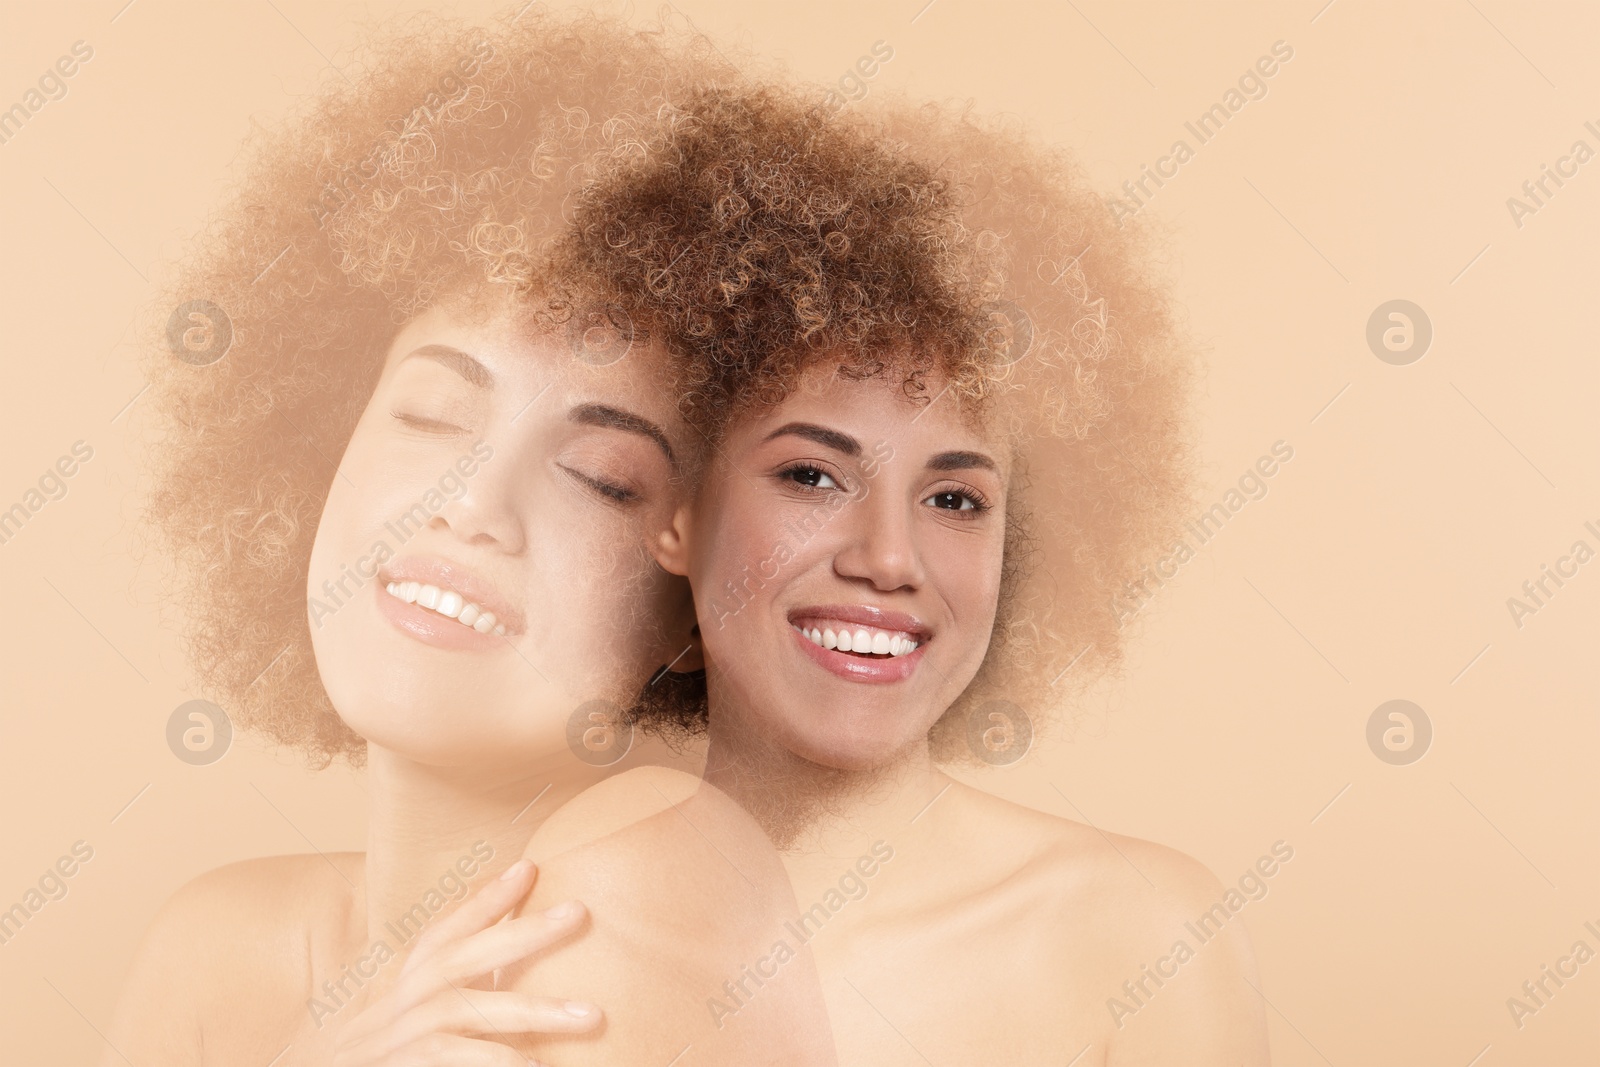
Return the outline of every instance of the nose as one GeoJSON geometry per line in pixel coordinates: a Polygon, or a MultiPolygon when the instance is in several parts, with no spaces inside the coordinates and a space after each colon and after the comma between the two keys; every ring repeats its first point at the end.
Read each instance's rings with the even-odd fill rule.
{"type": "Polygon", "coordinates": [[[497,469],[494,460],[483,462],[470,477],[456,479],[465,486],[458,495],[447,496],[446,501],[430,519],[430,528],[449,532],[464,543],[476,546],[493,547],[510,554],[520,553],[526,547],[527,533],[517,502],[515,466],[507,456],[497,469]]]}
{"type": "Polygon", "coordinates": [[[864,490],[863,495],[847,505],[836,521],[843,524],[844,539],[834,557],[834,569],[841,577],[869,584],[879,593],[918,588],[923,584],[925,575],[916,539],[914,505],[901,495],[881,486],[864,490]]]}

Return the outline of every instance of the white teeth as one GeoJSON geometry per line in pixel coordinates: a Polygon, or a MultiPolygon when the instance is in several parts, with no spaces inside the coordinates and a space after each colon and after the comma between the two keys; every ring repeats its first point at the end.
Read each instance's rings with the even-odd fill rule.
{"type": "Polygon", "coordinates": [[[880,655],[899,656],[908,654],[918,648],[918,643],[905,633],[860,629],[853,631],[841,628],[837,632],[830,628],[813,627],[809,628],[796,625],[795,629],[813,643],[824,648],[842,651],[880,655]]]}
{"type": "Polygon", "coordinates": [[[408,582],[389,582],[385,588],[389,594],[403,601],[431,609],[446,617],[453,618],[481,633],[493,633],[503,637],[507,630],[492,613],[483,611],[477,604],[467,601],[458,593],[413,581],[408,582]]]}

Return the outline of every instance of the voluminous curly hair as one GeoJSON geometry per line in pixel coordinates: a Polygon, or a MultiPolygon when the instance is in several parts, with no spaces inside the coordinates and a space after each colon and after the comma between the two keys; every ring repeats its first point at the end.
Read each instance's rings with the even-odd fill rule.
{"type": "Polygon", "coordinates": [[[663,105],[696,89],[736,80],[725,61],[699,37],[658,29],[643,31],[593,16],[557,17],[532,7],[498,24],[478,28],[432,17],[413,20],[377,39],[305,111],[255,144],[236,194],[201,233],[166,294],[176,324],[148,367],[160,432],[147,514],[178,563],[173,592],[187,615],[189,656],[203,686],[239,724],[307,753],[313,763],[364,758],[364,743],[337,717],[318,678],[307,621],[306,582],[314,536],[334,473],[400,324],[442,300],[481,306],[503,294],[539,307],[532,320],[554,329],[580,298],[550,266],[550,245],[565,226],[564,206],[573,189],[651,140],[663,105]]]}
{"type": "MultiPolygon", "coordinates": [[[[978,676],[932,731],[939,758],[961,759],[971,715],[1003,700],[1042,724],[1080,686],[1121,661],[1123,611],[1114,599],[1156,553],[1171,545],[1187,497],[1188,437],[1184,417],[1190,368],[1146,234],[1118,225],[1067,155],[1041,148],[1018,130],[953,107],[905,105],[830,114],[814,93],[772,85],[756,90],[697,93],[663,130],[664,141],[587,187],[577,202],[575,231],[562,255],[572,274],[622,307],[684,361],[684,412],[713,443],[741,413],[779,403],[811,364],[838,361],[855,378],[898,375],[908,395],[922,396],[930,372],[940,376],[961,406],[1008,442],[1014,454],[1001,598],[990,648],[978,676]]],[[[645,725],[673,736],[696,732],[706,721],[703,677],[680,678],[637,711],[645,725]]]]}

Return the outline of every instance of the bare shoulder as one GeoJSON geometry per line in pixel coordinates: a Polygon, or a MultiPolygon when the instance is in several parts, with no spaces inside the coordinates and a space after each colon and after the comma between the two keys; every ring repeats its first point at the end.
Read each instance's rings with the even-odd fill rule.
{"type": "Polygon", "coordinates": [[[1245,893],[1224,884],[1205,864],[1176,848],[1030,808],[961,784],[960,829],[980,837],[998,852],[1010,853],[1011,863],[999,862],[1000,869],[1024,869],[1030,878],[1046,881],[1052,892],[1077,909],[1116,899],[1129,906],[1116,911],[1141,922],[1159,916],[1189,915],[1231,895],[1238,911],[1248,894],[1263,896],[1264,881],[1293,855],[1293,849],[1280,840],[1262,861],[1258,877],[1246,879],[1245,893]]]}
{"type": "Polygon", "coordinates": [[[291,855],[250,859],[219,867],[199,875],[175,891],[158,914],[147,936],[147,946],[168,946],[185,951],[191,961],[200,961],[219,954],[236,963],[241,950],[255,956],[290,942],[302,945],[314,928],[340,921],[354,903],[353,885],[360,879],[363,857],[358,852],[327,855],[291,855]]]}
{"type": "Polygon", "coordinates": [[[1059,941],[1105,1004],[1100,1019],[1106,1025],[1112,1065],[1181,1062],[1193,1064],[1266,1064],[1265,1014],[1259,994],[1260,982],[1245,923],[1245,912],[1270,893],[1272,877],[1293,857],[1293,848],[1281,840],[1250,863],[1244,872],[1226,883],[1201,862],[1175,848],[1030,809],[974,790],[965,799],[968,817],[989,825],[992,840],[1009,841],[1016,854],[1010,885],[1041,904],[1031,913],[1049,928],[1039,932],[1059,941]]]}
{"type": "Polygon", "coordinates": [[[237,862],[200,874],[174,892],[148,926],[130,970],[112,1027],[112,1042],[126,1054],[142,1053],[147,1061],[177,1065],[200,1062],[200,1032],[219,1018],[239,1018],[238,1004],[248,1002],[268,1011],[278,1002],[289,1008],[303,999],[311,942],[322,932],[345,920],[352,901],[350,884],[359,880],[363,856],[348,853],[323,856],[280,856],[237,862]]]}
{"type": "Polygon", "coordinates": [[[518,1049],[543,1061],[575,1065],[646,1062],[667,1048],[693,1047],[699,1063],[830,1064],[826,1009],[807,949],[788,947],[777,966],[771,957],[796,909],[783,859],[744,810],[695,776],[664,768],[648,767],[623,773],[576,797],[539,828],[526,852],[541,868],[527,908],[541,909],[570,898],[582,901],[589,914],[581,935],[526,963],[505,971],[512,988],[590,1000],[608,1012],[604,1033],[515,1043],[518,1049]],[[748,969],[766,960],[759,995],[728,1008],[724,984],[743,980],[747,994],[756,989],[748,969]]]}
{"type": "Polygon", "coordinates": [[[670,811],[694,797],[702,781],[697,777],[674,769],[657,766],[643,766],[615,775],[589,788],[565,804],[542,823],[531,839],[525,854],[540,864],[575,848],[589,845],[670,811]]]}
{"type": "Polygon", "coordinates": [[[532,837],[525,854],[541,866],[533,897],[534,906],[576,895],[593,905],[624,901],[631,913],[656,912],[683,915],[687,900],[691,915],[712,906],[711,901],[756,894],[773,905],[790,897],[781,858],[754,820],[739,806],[699,777],[668,768],[654,766],[632,769],[588,789],[551,816],[532,837]]]}

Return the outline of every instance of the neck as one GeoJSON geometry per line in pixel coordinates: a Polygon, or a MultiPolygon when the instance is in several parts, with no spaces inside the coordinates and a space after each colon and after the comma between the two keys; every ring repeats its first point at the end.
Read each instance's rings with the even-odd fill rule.
{"type": "Polygon", "coordinates": [[[368,746],[368,785],[371,801],[364,880],[365,926],[368,944],[381,939],[399,954],[416,938],[419,921],[436,919],[468,893],[491,881],[522,856],[532,835],[546,817],[608,773],[559,756],[492,771],[482,767],[440,768],[417,763],[390,750],[368,746]]]}
{"type": "Polygon", "coordinates": [[[912,824],[950,781],[933,763],[924,737],[889,760],[866,769],[841,769],[810,762],[748,728],[730,727],[713,712],[704,778],[732,797],[757,819],[780,850],[799,882],[812,866],[825,878],[837,877],[837,864],[854,859],[879,839],[893,844],[910,833],[912,824]]]}

